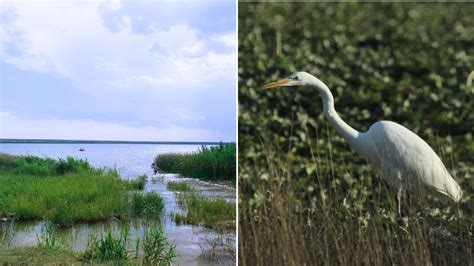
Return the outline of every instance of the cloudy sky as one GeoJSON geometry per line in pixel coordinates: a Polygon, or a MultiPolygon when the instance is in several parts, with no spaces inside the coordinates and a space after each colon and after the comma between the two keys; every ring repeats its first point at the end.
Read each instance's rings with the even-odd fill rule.
{"type": "Polygon", "coordinates": [[[33,2],[0,0],[0,138],[94,139],[109,140],[235,141],[236,104],[236,34],[235,1],[188,1],[184,2],[120,1],[101,2],[97,1],[45,1],[33,2]]]}

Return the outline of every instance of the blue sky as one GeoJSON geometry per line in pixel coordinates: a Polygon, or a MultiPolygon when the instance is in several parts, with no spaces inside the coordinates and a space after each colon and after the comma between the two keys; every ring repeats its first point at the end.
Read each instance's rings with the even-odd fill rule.
{"type": "Polygon", "coordinates": [[[0,138],[98,139],[123,140],[235,141],[236,124],[236,73],[237,69],[235,1],[187,1],[183,2],[121,1],[0,1],[0,138]]]}

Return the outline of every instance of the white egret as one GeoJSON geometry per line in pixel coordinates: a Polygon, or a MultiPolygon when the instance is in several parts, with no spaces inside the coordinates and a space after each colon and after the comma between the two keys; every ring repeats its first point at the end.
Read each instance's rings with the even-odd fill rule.
{"type": "Polygon", "coordinates": [[[284,79],[264,85],[264,89],[286,86],[309,86],[315,88],[322,98],[324,114],[336,131],[344,137],[352,148],[358,152],[363,158],[376,168],[382,177],[397,190],[398,214],[401,215],[401,198],[404,191],[418,192],[426,190],[443,198],[449,198],[457,202],[461,199],[462,191],[460,187],[451,176],[441,160],[429,145],[417,135],[400,124],[389,121],[380,121],[373,124],[367,132],[358,132],[341,119],[334,108],[334,98],[328,87],[320,80],[306,72],[296,72],[284,79]]]}

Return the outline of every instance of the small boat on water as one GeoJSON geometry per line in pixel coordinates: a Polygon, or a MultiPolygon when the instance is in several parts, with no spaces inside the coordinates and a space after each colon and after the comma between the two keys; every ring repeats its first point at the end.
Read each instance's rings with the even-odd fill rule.
{"type": "Polygon", "coordinates": [[[81,152],[86,150],[84,148],[80,148],[79,151],[81,151],[81,152]]]}

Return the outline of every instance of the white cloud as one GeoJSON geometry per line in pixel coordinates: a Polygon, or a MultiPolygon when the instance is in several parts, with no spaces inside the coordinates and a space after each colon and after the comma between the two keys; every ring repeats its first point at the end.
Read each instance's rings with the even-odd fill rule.
{"type": "MultiPolygon", "coordinates": [[[[163,30],[156,26],[150,27],[151,33],[145,35],[132,33],[129,16],[121,17],[120,31],[112,32],[106,28],[100,14],[100,8],[120,8],[120,2],[96,3],[92,2],[52,2],[28,3],[7,2],[1,5],[3,10],[9,10],[16,13],[16,18],[0,28],[9,29],[1,31],[0,47],[13,44],[20,53],[16,54],[9,53],[4,49],[0,49],[0,59],[23,70],[28,70],[66,77],[82,85],[83,89],[98,90],[114,89],[102,85],[123,84],[125,77],[130,81],[143,81],[146,85],[161,84],[150,80],[173,79],[179,90],[186,90],[187,85],[195,84],[195,82],[189,83],[189,79],[200,80],[200,83],[225,78],[229,71],[235,71],[236,52],[217,54],[207,47],[205,38],[200,35],[200,31],[188,25],[176,25],[163,30]],[[131,77],[149,77],[146,79],[137,79],[131,77]],[[156,51],[152,47],[160,47],[160,51],[156,51]]],[[[216,40],[230,46],[235,44],[235,34],[216,36],[216,40]]],[[[124,83],[135,91],[140,88],[140,83],[124,83]]]]}
{"type": "Polygon", "coordinates": [[[198,128],[184,127],[172,125],[164,127],[143,126],[143,127],[123,125],[118,123],[102,122],[89,120],[42,119],[42,120],[17,117],[6,112],[0,112],[0,138],[41,139],[71,139],[94,140],[135,140],[176,141],[174,140],[187,141],[206,141],[227,140],[227,138],[215,132],[198,128]]]}
{"type": "Polygon", "coordinates": [[[157,86],[169,84],[172,84],[174,80],[170,78],[156,78],[149,76],[133,76],[132,79],[144,82],[148,84],[153,86],[157,86]]]}
{"type": "Polygon", "coordinates": [[[120,0],[108,0],[101,3],[101,7],[111,11],[114,11],[120,9],[122,5],[120,0]]]}
{"type": "MultiPolygon", "coordinates": [[[[237,66],[235,49],[214,50],[215,42],[227,47],[235,47],[235,33],[224,34],[208,33],[182,19],[176,25],[171,25],[169,17],[166,26],[161,27],[156,21],[150,24],[149,16],[141,19],[125,10],[126,3],[118,1],[92,1],[46,1],[42,2],[4,1],[0,5],[0,60],[22,70],[36,72],[62,80],[67,80],[71,90],[76,89],[82,90],[81,94],[106,107],[88,112],[75,113],[73,117],[85,117],[103,110],[107,110],[107,119],[113,117],[114,121],[130,119],[122,124],[111,122],[106,123],[82,120],[38,119],[56,129],[63,135],[77,138],[75,131],[87,134],[87,128],[102,125],[109,128],[109,137],[121,135],[145,137],[146,131],[153,132],[149,137],[155,136],[170,139],[188,138],[187,134],[193,134],[197,137],[213,136],[219,139],[224,137],[211,130],[198,129],[199,127],[220,128],[217,124],[224,124],[236,117],[216,118],[212,114],[216,112],[204,97],[214,96],[233,109],[231,105],[235,95],[235,74],[237,66]],[[151,125],[164,125],[164,127],[130,127],[129,124],[147,124],[149,120],[151,125]],[[147,30],[137,34],[135,23],[140,20],[147,30]],[[222,90],[230,90],[227,96],[222,90]]],[[[25,129],[28,123],[38,127],[38,134],[28,136],[36,138],[52,130],[44,130],[33,118],[25,119],[16,118],[3,121],[0,127],[1,137],[19,137],[28,135],[31,130],[20,131],[13,126],[25,129]]],[[[192,15],[192,7],[206,9],[202,4],[189,4],[186,12],[192,15]]],[[[181,5],[172,2],[170,6],[178,13],[181,5]]],[[[41,90],[41,85],[30,89],[41,90]]],[[[159,3],[149,2],[156,7],[159,3]]],[[[98,129],[95,134],[103,134],[98,129]]]]}
{"type": "Polygon", "coordinates": [[[218,35],[214,36],[213,39],[226,45],[232,48],[235,48],[237,44],[236,33],[234,32],[232,33],[230,33],[218,35]]]}

